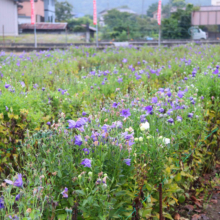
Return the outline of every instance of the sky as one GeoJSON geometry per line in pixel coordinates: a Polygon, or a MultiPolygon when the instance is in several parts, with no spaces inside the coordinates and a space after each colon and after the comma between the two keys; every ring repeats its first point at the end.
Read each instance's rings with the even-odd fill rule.
{"type": "MultiPolygon", "coordinates": [[[[158,2],[157,0],[96,0],[97,2],[97,11],[99,12],[105,9],[109,8],[109,9],[126,5],[131,9],[138,13],[138,14],[142,14],[142,12],[146,12],[148,7],[153,3],[158,2]]],[[[66,0],[68,1],[74,6],[73,12],[76,14],[80,13],[85,14],[92,14],[93,12],[93,0],[66,0]]],[[[186,0],[186,2],[192,3],[196,5],[211,5],[211,0],[186,0]]],[[[169,1],[167,0],[162,0],[162,3],[166,3],[169,1]]],[[[65,1],[63,0],[58,0],[61,1],[65,1]]]]}

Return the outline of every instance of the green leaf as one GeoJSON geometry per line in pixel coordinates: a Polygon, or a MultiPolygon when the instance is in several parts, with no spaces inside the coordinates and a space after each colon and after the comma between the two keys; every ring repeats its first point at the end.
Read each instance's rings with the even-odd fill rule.
{"type": "Polygon", "coordinates": [[[71,206],[75,205],[74,204],[74,200],[73,197],[69,197],[68,200],[71,206]]]}
{"type": "Polygon", "coordinates": [[[66,220],[67,216],[67,214],[59,214],[58,216],[58,220],[66,220]]]}
{"type": "Polygon", "coordinates": [[[83,196],[85,195],[85,192],[82,190],[75,190],[75,191],[78,195],[83,196]]]}

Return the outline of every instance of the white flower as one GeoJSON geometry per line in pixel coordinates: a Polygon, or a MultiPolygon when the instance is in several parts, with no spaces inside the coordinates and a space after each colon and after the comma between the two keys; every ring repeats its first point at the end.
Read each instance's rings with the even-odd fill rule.
{"type": "Polygon", "coordinates": [[[148,122],[144,122],[146,123],[141,124],[140,129],[142,131],[146,130],[150,128],[150,126],[148,122]]]}
{"type": "Polygon", "coordinates": [[[162,139],[163,143],[166,144],[170,144],[170,139],[168,138],[166,138],[162,136],[160,136],[159,139],[162,139]]]}
{"type": "Polygon", "coordinates": [[[170,144],[170,139],[168,138],[163,138],[164,143],[166,144],[170,144]]]}
{"type": "Polygon", "coordinates": [[[143,141],[143,137],[139,137],[139,141],[142,142],[143,141]]]}

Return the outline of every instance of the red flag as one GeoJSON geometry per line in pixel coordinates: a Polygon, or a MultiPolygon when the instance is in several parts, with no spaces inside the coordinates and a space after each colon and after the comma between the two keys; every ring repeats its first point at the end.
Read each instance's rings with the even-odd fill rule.
{"type": "Polygon", "coordinates": [[[96,25],[97,25],[97,13],[96,0],[93,0],[93,24],[96,25]]]}
{"type": "Polygon", "coordinates": [[[35,24],[35,17],[34,4],[34,0],[30,0],[31,6],[31,24],[35,24]]]}
{"type": "Polygon", "coordinates": [[[161,25],[161,0],[159,0],[158,4],[158,8],[157,17],[158,25],[161,25]]]}

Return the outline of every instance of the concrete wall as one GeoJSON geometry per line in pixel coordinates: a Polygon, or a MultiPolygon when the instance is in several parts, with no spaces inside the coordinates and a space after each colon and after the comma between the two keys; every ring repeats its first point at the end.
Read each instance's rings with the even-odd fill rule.
{"type": "Polygon", "coordinates": [[[3,34],[3,25],[4,27],[4,32],[5,36],[14,36],[18,35],[18,23],[17,4],[12,0],[0,0],[0,38],[3,34]]]}
{"type": "Polygon", "coordinates": [[[54,23],[55,21],[55,0],[44,0],[44,16],[45,22],[50,22],[54,23]]]}
{"type": "MultiPolygon", "coordinates": [[[[23,6],[24,7],[20,9],[19,7],[18,11],[18,14],[21,15],[27,16],[31,16],[31,5],[30,1],[28,2],[24,2],[19,4],[23,6]]],[[[35,11],[35,15],[39,15],[43,17],[44,17],[44,1],[42,0],[38,0],[38,2],[34,2],[35,11]]]]}

